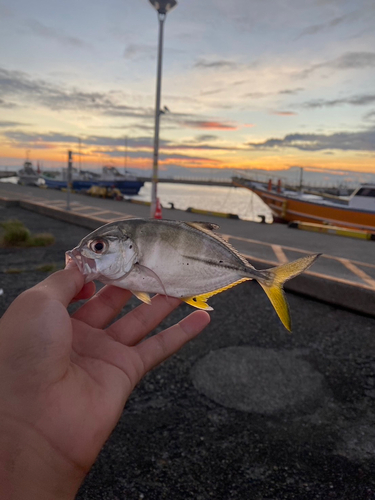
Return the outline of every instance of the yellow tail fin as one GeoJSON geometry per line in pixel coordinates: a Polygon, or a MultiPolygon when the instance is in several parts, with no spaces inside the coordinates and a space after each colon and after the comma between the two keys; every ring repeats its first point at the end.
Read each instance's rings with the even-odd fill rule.
{"type": "Polygon", "coordinates": [[[266,293],[281,321],[286,328],[291,332],[291,322],[289,309],[284,292],[282,288],[285,282],[301,273],[311,266],[314,262],[321,254],[315,254],[295,260],[295,261],[262,271],[263,276],[257,279],[260,284],[266,293]]]}

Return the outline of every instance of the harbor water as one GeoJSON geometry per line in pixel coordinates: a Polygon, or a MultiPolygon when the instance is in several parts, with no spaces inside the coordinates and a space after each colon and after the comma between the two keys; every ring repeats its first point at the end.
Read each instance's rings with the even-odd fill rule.
{"type": "MultiPolygon", "coordinates": [[[[159,183],[157,188],[158,192],[158,196],[163,207],[170,208],[172,203],[175,209],[187,210],[189,207],[211,211],[228,213],[238,215],[241,219],[259,221],[259,216],[265,216],[267,222],[272,222],[272,214],[269,208],[265,205],[261,199],[249,190],[243,188],[186,184],[159,183]]],[[[151,183],[146,182],[139,194],[133,198],[144,201],[150,201],[151,197],[151,183]]]]}

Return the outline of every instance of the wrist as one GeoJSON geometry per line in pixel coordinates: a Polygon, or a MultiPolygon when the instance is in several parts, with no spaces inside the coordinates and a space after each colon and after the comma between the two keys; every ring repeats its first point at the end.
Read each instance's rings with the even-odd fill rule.
{"type": "Polygon", "coordinates": [[[0,499],[5,500],[73,500],[85,476],[85,472],[60,454],[52,445],[31,426],[25,423],[19,424],[13,420],[0,418],[0,499]]]}

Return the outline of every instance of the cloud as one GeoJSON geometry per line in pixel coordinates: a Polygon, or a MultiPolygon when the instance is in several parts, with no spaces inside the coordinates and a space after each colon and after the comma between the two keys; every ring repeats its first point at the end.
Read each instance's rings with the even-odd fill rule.
{"type": "Polygon", "coordinates": [[[346,104],[357,106],[363,106],[373,104],[375,101],[375,94],[364,94],[360,95],[356,95],[344,98],[337,99],[327,100],[322,99],[309,101],[303,104],[303,108],[315,109],[313,108],[331,107],[346,104]]]}
{"type": "Polygon", "coordinates": [[[359,132],[344,132],[329,134],[299,134],[301,133],[289,134],[282,139],[272,138],[259,143],[251,142],[246,144],[252,149],[277,149],[292,148],[305,151],[338,150],[345,151],[375,151],[375,127],[359,132]]]}
{"type": "Polygon", "coordinates": [[[64,45],[68,45],[76,49],[89,47],[90,45],[78,38],[70,36],[60,33],[56,30],[43,24],[36,20],[32,19],[25,22],[28,29],[34,34],[43,38],[50,40],[54,40],[64,45]]]}
{"type": "Polygon", "coordinates": [[[243,97],[248,97],[257,99],[261,98],[265,98],[270,96],[279,95],[295,95],[300,92],[304,90],[304,88],[300,87],[296,87],[298,88],[288,89],[283,89],[279,91],[263,92],[253,92],[244,94],[243,97]]]}
{"type": "Polygon", "coordinates": [[[239,127],[231,124],[215,121],[193,120],[186,120],[182,122],[182,125],[187,127],[194,128],[205,129],[222,130],[226,130],[228,131],[233,130],[237,130],[238,128],[239,127]]]}
{"type": "MultiPolygon", "coordinates": [[[[78,136],[55,132],[41,133],[26,132],[17,130],[7,130],[2,133],[2,137],[12,142],[13,146],[22,147],[44,149],[51,149],[55,147],[63,146],[66,148],[70,148],[74,151],[78,151],[78,136]]],[[[160,139],[160,150],[164,157],[170,157],[182,159],[195,159],[200,160],[203,158],[196,156],[190,156],[188,152],[200,150],[205,151],[232,151],[240,148],[234,147],[230,147],[219,145],[212,145],[196,142],[176,142],[160,139]],[[186,156],[182,154],[183,150],[187,152],[186,156]]],[[[87,136],[81,136],[82,154],[85,154],[85,149],[90,150],[90,154],[94,153],[108,155],[114,157],[124,157],[124,136],[117,137],[113,137],[102,135],[89,135],[87,136]]],[[[127,139],[127,156],[137,158],[147,157],[152,154],[153,146],[153,136],[143,136],[141,137],[131,137],[127,139]]],[[[204,135],[198,136],[202,142],[217,139],[215,135],[204,135]]]]}
{"type": "Polygon", "coordinates": [[[366,114],[364,117],[365,120],[371,120],[375,119],[375,110],[373,111],[372,111],[366,114]]]}
{"type": "Polygon", "coordinates": [[[219,88],[221,89],[216,89],[205,91],[201,91],[200,94],[201,96],[208,95],[212,95],[228,90],[224,88],[219,88]]]}
{"type": "Polygon", "coordinates": [[[261,98],[265,98],[267,97],[276,94],[273,92],[251,92],[243,95],[243,97],[247,97],[257,99],[261,98]]]}
{"type": "Polygon", "coordinates": [[[271,111],[270,113],[275,115],[282,116],[293,116],[297,115],[297,113],[292,111],[280,111],[274,110],[276,111],[271,111]]]}
{"type": "Polygon", "coordinates": [[[3,128],[7,128],[21,126],[29,125],[29,124],[21,122],[11,121],[0,121],[0,127],[3,128]]]}
{"type": "Polygon", "coordinates": [[[15,142],[23,144],[28,143],[32,144],[43,143],[57,143],[70,144],[78,142],[78,137],[76,136],[59,133],[50,133],[46,134],[34,132],[29,133],[21,131],[6,131],[1,134],[11,140],[15,142]]]}
{"type": "Polygon", "coordinates": [[[16,104],[9,102],[7,102],[2,99],[0,99],[0,107],[10,109],[17,107],[16,104]]]}
{"type": "Polygon", "coordinates": [[[214,141],[218,140],[218,136],[209,134],[201,134],[203,135],[196,136],[195,139],[198,142],[207,142],[214,141]]]}
{"type": "Polygon", "coordinates": [[[298,88],[288,89],[284,89],[279,91],[278,94],[283,95],[296,95],[296,94],[301,92],[305,90],[305,89],[301,87],[296,87],[298,88]]]}
{"type": "Polygon", "coordinates": [[[203,59],[199,59],[194,65],[195,68],[206,69],[234,69],[238,66],[235,62],[227,60],[223,60],[209,61],[203,59]]]}
{"type": "Polygon", "coordinates": [[[72,88],[66,88],[52,84],[43,80],[32,79],[26,73],[19,71],[13,71],[0,68],[0,99],[5,102],[2,98],[10,96],[12,99],[20,101],[28,105],[32,102],[37,103],[50,109],[57,110],[90,111],[98,114],[119,117],[152,118],[154,114],[153,109],[125,105],[121,102],[126,98],[122,92],[87,92],[72,88]]]}
{"type": "Polygon", "coordinates": [[[304,29],[296,39],[297,40],[302,37],[310,35],[315,35],[324,32],[331,31],[331,29],[335,27],[348,21],[353,21],[353,19],[358,18],[357,14],[352,12],[352,13],[347,14],[334,18],[329,21],[322,23],[308,26],[304,29]]]}
{"type": "MultiPolygon", "coordinates": [[[[37,104],[55,111],[69,111],[73,113],[88,113],[92,116],[99,115],[120,118],[133,118],[139,123],[131,126],[148,130],[154,130],[150,126],[154,119],[154,107],[131,106],[125,103],[130,99],[123,91],[95,92],[88,92],[75,88],[64,87],[39,79],[34,79],[22,71],[12,71],[0,67],[0,105],[11,107],[5,100],[10,98],[19,105],[28,106],[37,104]]],[[[200,119],[199,115],[188,113],[180,113],[172,112],[163,116],[163,128],[176,128],[181,126],[206,129],[235,130],[235,125],[200,119]]]]}
{"type": "MultiPolygon", "coordinates": [[[[61,144],[75,148],[78,144],[78,136],[55,132],[45,133],[36,133],[20,131],[5,131],[2,135],[8,139],[20,144],[28,144],[33,147],[35,144],[44,145],[57,145],[61,144]]],[[[110,148],[106,151],[111,151],[112,156],[124,156],[124,136],[116,137],[98,135],[80,136],[83,147],[93,146],[99,148],[110,148]]],[[[169,151],[197,149],[212,149],[217,150],[234,149],[220,146],[214,146],[186,143],[177,143],[166,140],[159,139],[160,147],[164,151],[169,151]]],[[[143,154],[153,150],[153,136],[143,136],[141,137],[131,137],[127,139],[128,155],[130,156],[138,150],[142,150],[143,154]]],[[[107,154],[105,149],[99,149],[105,154],[107,154]]],[[[215,138],[217,136],[205,136],[215,138]]]]}
{"type": "Polygon", "coordinates": [[[302,78],[306,78],[312,73],[318,70],[323,69],[343,70],[360,69],[370,68],[375,67],[375,52],[364,52],[348,52],[335,59],[326,62],[313,65],[309,68],[295,74],[295,77],[302,78]]]}
{"type": "Polygon", "coordinates": [[[128,44],[124,51],[124,59],[147,58],[152,59],[156,58],[156,50],[155,45],[135,44],[128,44]]]}

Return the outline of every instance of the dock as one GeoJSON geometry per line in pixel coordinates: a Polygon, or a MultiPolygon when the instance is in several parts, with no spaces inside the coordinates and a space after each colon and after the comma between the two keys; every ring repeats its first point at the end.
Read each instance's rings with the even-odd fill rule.
{"type": "MultiPolygon", "coordinates": [[[[159,183],[166,183],[185,184],[189,184],[211,186],[215,186],[230,187],[234,185],[231,179],[213,179],[195,178],[187,177],[189,178],[179,177],[167,178],[163,177],[159,177],[158,180],[159,183]]],[[[137,176],[138,179],[144,182],[152,182],[152,178],[150,177],[137,176]]]]}

